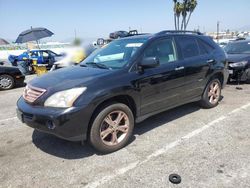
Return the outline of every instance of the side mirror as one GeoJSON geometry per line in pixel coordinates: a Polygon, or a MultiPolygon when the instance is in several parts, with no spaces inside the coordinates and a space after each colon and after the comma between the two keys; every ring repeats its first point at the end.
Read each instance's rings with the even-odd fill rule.
{"type": "Polygon", "coordinates": [[[150,68],[154,68],[160,65],[160,62],[158,58],[156,57],[145,57],[147,58],[143,58],[140,64],[141,67],[145,69],[150,68]]]}

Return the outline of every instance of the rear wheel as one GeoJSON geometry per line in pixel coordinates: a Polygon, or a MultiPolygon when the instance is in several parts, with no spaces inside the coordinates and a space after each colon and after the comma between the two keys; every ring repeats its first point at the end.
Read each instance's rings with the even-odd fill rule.
{"type": "Polygon", "coordinates": [[[99,151],[103,153],[108,153],[113,152],[120,149],[126,145],[131,137],[133,132],[134,124],[134,119],[133,114],[128,106],[124,104],[120,103],[117,103],[108,105],[102,108],[96,116],[93,122],[90,132],[89,138],[91,145],[99,151]]]}
{"type": "Polygon", "coordinates": [[[221,82],[216,78],[214,79],[213,79],[208,83],[204,92],[202,98],[200,102],[200,105],[205,108],[212,108],[218,105],[221,95],[221,82]]]}
{"type": "Polygon", "coordinates": [[[14,87],[15,81],[14,83],[14,78],[12,76],[8,75],[0,75],[0,90],[6,90],[11,89],[14,87]]]}

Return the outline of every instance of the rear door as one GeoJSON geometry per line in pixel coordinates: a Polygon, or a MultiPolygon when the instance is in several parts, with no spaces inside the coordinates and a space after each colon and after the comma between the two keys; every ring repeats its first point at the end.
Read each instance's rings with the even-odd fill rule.
{"type": "Polygon", "coordinates": [[[205,86],[206,82],[206,76],[209,72],[210,64],[212,60],[212,56],[211,58],[208,52],[201,46],[199,38],[192,36],[188,36],[184,35],[186,36],[176,36],[176,40],[177,44],[180,48],[184,66],[185,68],[185,76],[183,89],[185,92],[182,98],[181,99],[185,101],[191,100],[201,95],[205,86]]]}
{"type": "Polygon", "coordinates": [[[49,64],[49,53],[46,51],[42,51],[41,53],[43,61],[43,64],[49,64]]]}
{"type": "Polygon", "coordinates": [[[138,87],[140,88],[141,100],[141,115],[152,113],[165,109],[178,104],[179,100],[179,96],[181,95],[184,76],[184,71],[182,62],[178,61],[178,56],[173,38],[169,37],[170,38],[159,39],[155,41],[147,48],[145,50],[142,57],[155,57],[159,58],[160,62],[160,66],[155,68],[145,69],[144,73],[140,75],[138,82],[138,87]]]}

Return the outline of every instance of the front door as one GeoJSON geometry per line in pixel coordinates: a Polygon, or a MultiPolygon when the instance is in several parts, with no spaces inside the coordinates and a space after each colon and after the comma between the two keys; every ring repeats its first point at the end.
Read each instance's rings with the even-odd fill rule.
{"type": "Polygon", "coordinates": [[[144,51],[142,59],[146,57],[157,57],[160,61],[160,66],[153,68],[145,69],[144,72],[137,81],[137,85],[140,91],[141,105],[141,115],[145,115],[151,113],[157,112],[175,105],[178,104],[179,98],[182,92],[182,87],[184,76],[184,71],[183,62],[178,61],[178,56],[173,39],[170,36],[169,38],[159,39],[151,43],[144,51]]]}

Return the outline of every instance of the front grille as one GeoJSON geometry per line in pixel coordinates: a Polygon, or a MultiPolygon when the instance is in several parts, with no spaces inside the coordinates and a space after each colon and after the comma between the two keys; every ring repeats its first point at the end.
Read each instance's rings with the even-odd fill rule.
{"type": "Polygon", "coordinates": [[[29,86],[28,84],[24,90],[23,97],[27,102],[32,103],[34,102],[46,92],[46,90],[41,88],[34,87],[30,85],[29,86]]]}

